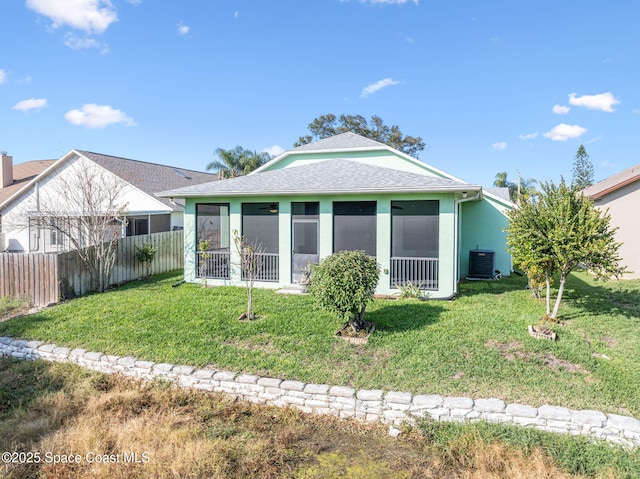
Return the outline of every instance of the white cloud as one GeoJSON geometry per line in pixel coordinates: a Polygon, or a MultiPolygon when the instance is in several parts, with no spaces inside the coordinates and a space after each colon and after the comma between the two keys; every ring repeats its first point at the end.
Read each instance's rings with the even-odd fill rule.
{"type": "Polygon", "coordinates": [[[84,104],[81,109],[75,109],[71,110],[65,114],[65,119],[74,125],[95,129],[103,128],[112,124],[123,124],[128,127],[136,125],[133,119],[129,117],[122,111],[107,105],[92,104],[84,104]]]}
{"type": "Polygon", "coordinates": [[[240,17],[240,13],[237,9],[234,13],[234,18],[237,19],[240,17]]]}
{"type": "Polygon", "coordinates": [[[640,109],[636,108],[637,109],[633,109],[632,112],[634,114],[640,114],[640,109]]]}
{"type": "Polygon", "coordinates": [[[599,110],[607,112],[614,112],[613,106],[621,102],[610,92],[600,94],[577,96],[576,92],[569,94],[569,102],[571,105],[584,107],[588,109],[599,110]]]}
{"type": "Polygon", "coordinates": [[[399,84],[401,82],[391,79],[393,78],[386,78],[375,83],[369,85],[362,90],[361,94],[361,98],[364,98],[371,94],[372,94],[386,87],[399,84]]]}
{"type": "Polygon", "coordinates": [[[13,109],[24,111],[35,110],[39,110],[47,105],[47,99],[38,99],[30,98],[32,99],[23,100],[14,105],[13,109]]]}
{"type": "Polygon", "coordinates": [[[494,150],[501,151],[505,150],[507,147],[507,143],[505,142],[498,142],[500,143],[496,143],[492,144],[492,147],[494,150]]]}
{"type": "Polygon", "coordinates": [[[566,141],[569,139],[577,138],[581,136],[587,132],[587,129],[578,125],[570,125],[562,123],[558,125],[553,128],[548,132],[544,133],[544,136],[554,141],[566,141]]]}
{"type": "Polygon", "coordinates": [[[190,31],[190,27],[186,25],[184,25],[181,21],[178,25],[178,29],[177,30],[179,35],[187,35],[190,31]]]}
{"type": "Polygon", "coordinates": [[[562,115],[567,114],[570,112],[571,108],[567,106],[562,106],[558,104],[554,105],[552,109],[553,113],[562,115]]]}
{"type": "Polygon", "coordinates": [[[8,78],[5,70],[0,69],[0,84],[6,83],[8,80],[8,78]]]}
{"type": "Polygon", "coordinates": [[[53,29],[65,25],[91,33],[103,33],[114,22],[118,20],[113,4],[108,0],[26,0],[26,6],[51,20],[53,29]]]}
{"type": "Polygon", "coordinates": [[[278,156],[286,150],[282,147],[278,145],[273,145],[273,146],[266,148],[265,147],[262,151],[269,153],[272,157],[274,157],[278,156]]]}
{"type": "Polygon", "coordinates": [[[106,54],[110,51],[107,45],[102,43],[91,37],[79,37],[71,33],[65,34],[64,44],[68,47],[75,50],[94,48],[100,48],[102,54],[106,54]]]}
{"type": "Polygon", "coordinates": [[[524,140],[532,140],[536,138],[537,138],[538,134],[537,130],[536,132],[534,132],[526,134],[522,134],[518,136],[519,139],[524,140]]]}

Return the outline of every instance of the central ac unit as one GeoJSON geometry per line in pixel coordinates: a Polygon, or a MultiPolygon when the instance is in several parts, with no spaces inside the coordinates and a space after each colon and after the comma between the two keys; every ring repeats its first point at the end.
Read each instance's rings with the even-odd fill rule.
{"type": "Polygon", "coordinates": [[[469,255],[469,273],[468,278],[490,279],[495,277],[496,274],[495,269],[495,252],[491,250],[470,250],[469,255]]]}

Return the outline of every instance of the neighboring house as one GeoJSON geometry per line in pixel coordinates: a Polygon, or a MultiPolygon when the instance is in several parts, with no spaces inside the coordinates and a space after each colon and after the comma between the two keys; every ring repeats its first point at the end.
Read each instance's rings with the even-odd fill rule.
{"type": "Polygon", "coordinates": [[[153,192],[164,189],[183,187],[216,180],[217,175],[94,153],[80,150],[73,150],[57,160],[34,161],[13,165],[13,158],[2,153],[0,200],[0,251],[19,252],[54,252],[70,250],[69,239],[55,229],[42,226],[43,220],[35,221],[45,208],[50,208],[60,194],[61,190],[82,167],[93,173],[96,189],[117,183],[122,186],[122,197],[117,199],[125,211],[121,222],[113,227],[118,236],[129,236],[182,229],[184,203],[154,196],[153,192]]]}
{"type": "Polygon", "coordinates": [[[303,282],[305,267],[335,252],[343,250],[362,250],[377,259],[382,271],[377,290],[381,294],[397,293],[397,286],[411,282],[427,290],[432,298],[450,298],[456,294],[458,280],[468,274],[470,250],[492,250],[496,269],[507,276],[511,270],[511,260],[506,250],[506,212],[514,206],[510,201],[491,193],[483,193],[481,186],[465,182],[388,146],[352,133],[345,133],[284,152],[247,176],[158,193],[163,198],[185,198],[185,280],[193,282],[204,277],[210,285],[241,284],[239,257],[233,245],[232,233],[237,229],[247,241],[260,243],[264,250],[257,286],[279,288],[303,282]],[[198,252],[198,243],[209,240],[209,252],[198,252]]]}
{"type": "Polygon", "coordinates": [[[633,213],[640,205],[640,163],[587,188],[582,192],[594,201],[595,206],[603,210],[608,210],[611,217],[611,226],[619,228],[616,232],[616,240],[622,243],[619,251],[622,259],[622,265],[627,267],[630,273],[623,278],[634,279],[640,278],[640,223],[637,219],[633,220],[633,213]]]}

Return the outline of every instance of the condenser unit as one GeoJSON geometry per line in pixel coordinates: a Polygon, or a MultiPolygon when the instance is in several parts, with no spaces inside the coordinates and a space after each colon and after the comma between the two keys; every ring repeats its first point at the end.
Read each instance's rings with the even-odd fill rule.
{"type": "Polygon", "coordinates": [[[492,279],[496,276],[495,265],[495,251],[489,250],[482,250],[478,249],[476,250],[470,250],[469,255],[469,272],[468,279],[492,279]]]}

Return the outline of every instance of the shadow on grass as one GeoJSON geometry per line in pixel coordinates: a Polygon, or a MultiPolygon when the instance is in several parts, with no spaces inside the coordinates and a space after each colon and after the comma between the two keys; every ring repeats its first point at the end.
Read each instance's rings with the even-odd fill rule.
{"type": "Polygon", "coordinates": [[[514,291],[524,290],[527,285],[527,278],[513,274],[510,276],[501,278],[497,280],[464,280],[459,283],[459,296],[472,296],[482,294],[501,294],[514,291]]]}
{"type": "Polygon", "coordinates": [[[587,273],[572,273],[569,277],[563,299],[570,307],[575,308],[575,312],[568,311],[562,315],[564,319],[572,319],[577,317],[607,315],[620,315],[640,322],[640,282],[633,281],[617,283],[613,282],[588,282],[584,276],[587,273]]]}
{"type": "Polygon", "coordinates": [[[376,309],[368,310],[365,316],[365,320],[374,322],[377,331],[394,332],[401,332],[405,331],[418,330],[433,323],[437,322],[440,315],[445,309],[435,301],[427,301],[409,300],[387,301],[383,300],[378,303],[376,309]]]}

